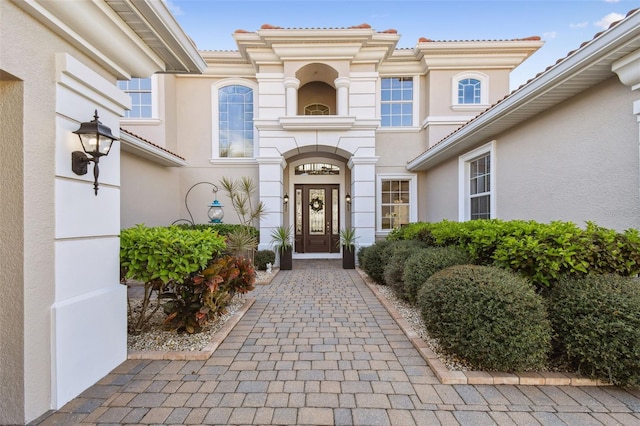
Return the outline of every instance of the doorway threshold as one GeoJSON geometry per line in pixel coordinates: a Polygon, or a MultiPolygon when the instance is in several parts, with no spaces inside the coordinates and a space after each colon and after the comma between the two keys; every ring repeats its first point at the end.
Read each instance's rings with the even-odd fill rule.
{"type": "Polygon", "coordinates": [[[292,258],[295,259],[341,259],[343,256],[339,253],[293,253],[292,258]]]}

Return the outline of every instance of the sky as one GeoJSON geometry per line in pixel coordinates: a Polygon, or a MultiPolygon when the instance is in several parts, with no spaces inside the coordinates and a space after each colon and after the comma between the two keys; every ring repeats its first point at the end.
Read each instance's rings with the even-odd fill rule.
{"type": "Polygon", "coordinates": [[[540,36],[546,44],[511,73],[511,90],[515,89],[606,28],[613,22],[621,19],[631,10],[640,7],[640,0],[404,0],[388,0],[382,1],[354,0],[165,0],[176,19],[200,50],[238,50],[232,35],[238,29],[257,32],[264,23],[287,28],[341,28],[367,23],[377,32],[395,28],[401,36],[397,48],[413,48],[420,37],[436,40],[498,40],[540,36]]]}

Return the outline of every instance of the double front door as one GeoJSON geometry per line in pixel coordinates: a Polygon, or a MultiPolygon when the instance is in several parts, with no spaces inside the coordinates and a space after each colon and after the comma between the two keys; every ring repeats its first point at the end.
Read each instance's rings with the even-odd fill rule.
{"type": "Polygon", "coordinates": [[[339,252],[338,242],[340,226],[339,185],[301,185],[295,185],[295,196],[294,200],[295,216],[295,252],[300,253],[335,253],[339,252]]]}

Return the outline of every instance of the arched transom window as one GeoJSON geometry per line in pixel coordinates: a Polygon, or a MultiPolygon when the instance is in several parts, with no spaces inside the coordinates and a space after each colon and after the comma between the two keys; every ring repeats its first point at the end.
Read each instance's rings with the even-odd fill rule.
{"type": "Polygon", "coordinates": [[[330,109],[327,105],[319,104],[312,104],[305,107],[304,112],[305,115],[330,115],[330,109]]]}
{"type": "Polygon", "coordinates": [[[323,163],[307,163],[295,167],[295,175],[339,175],[340,171],[340,167],[335,165],[323,163]]]}

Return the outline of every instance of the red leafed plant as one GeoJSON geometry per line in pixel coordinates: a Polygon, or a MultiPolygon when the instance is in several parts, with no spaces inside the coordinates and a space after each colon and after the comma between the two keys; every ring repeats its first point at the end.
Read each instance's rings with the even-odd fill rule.
{"type": "Polygon", "coordinates": [[[165,321],[166,327],[180,332],[195,333],[201,331],[203,325],[210,320],[227,313],[226,308],[235,294],[243,294],[254,289],[255,277],[255,272],[251,261],[242,257],[222,256],[210,263],[206,269],[194,274],[182,284],[178,284],[160,296],[169,300],[162,305],[167,317],[165,321]]]}

